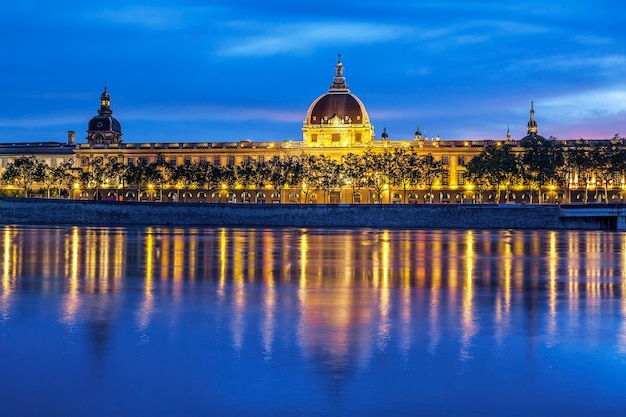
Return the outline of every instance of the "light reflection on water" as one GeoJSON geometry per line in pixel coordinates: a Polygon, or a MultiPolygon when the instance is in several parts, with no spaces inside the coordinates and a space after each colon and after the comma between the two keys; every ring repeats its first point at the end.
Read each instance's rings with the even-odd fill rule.
{"type": "Polygon", "coordinates": [[[32,227],[4,226],[0,243],[2,258],[0,312],[0,368],[5,370],[0,386],[2,415],[39,415],[51,411],[65,415],[416,415],[468,415],[626,414],[626,234],[597,232],[516,231],[354,230],[32,227]]]}

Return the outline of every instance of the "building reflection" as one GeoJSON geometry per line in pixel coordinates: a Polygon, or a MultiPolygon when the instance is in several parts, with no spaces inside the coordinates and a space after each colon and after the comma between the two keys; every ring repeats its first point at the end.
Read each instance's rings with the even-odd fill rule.
{"type": "Polygon", "coordinates": [[[478,334],[490,336],[496,349],[502,348],[513,332],[526,331],[534,343],[558,344],[561,332],[573,332],[592,339],[599,336],[604,326],[597,318],[608,313],[619,321],[615,344],[626,353],[626,237],[616,233],[535,231],[322,230],[287,229],[99,228],[32,228],[4,226],[0,241],[2,258],[0,311],[3,321],[10,320],[17,292],[63,295],[58,318],[69,327],[85,326],[96,356],[103,357],[120,321],[128,319],[122,307],[130,305],[138,332],[146,336],[154,325],[185,326],[183,314],[187,304],[202,296],[202,307],[215,313],[217,325],[225,327],[233,350],[238,355],[245,349],[258,350],[266,361],[273,361],[277,351],[292,342],[320,374],[339,382],[370,362],[375,355],[390,351],[407,357],[418,348],[436,357],[453,348],[460,362],[473,360],[473,350],[478,334]]]}

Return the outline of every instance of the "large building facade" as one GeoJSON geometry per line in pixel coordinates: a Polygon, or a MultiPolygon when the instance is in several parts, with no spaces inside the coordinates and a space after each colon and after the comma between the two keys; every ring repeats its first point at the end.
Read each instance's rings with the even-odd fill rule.
{"type": "MultiPolygon", "coordinates": [[[[5,144],[0,146],[0,170],[21,153],[43,156],[52,163],[72,157],[76,170],[89,171],[95,167],[115,164],[134,165],[165,161],[169,166],[194,165],[235,166],[251,161],[263,162],[275,157],[289,158],[326,157],[340,162],[348,154],[381,153],[401,148],[422,156],[429,155],[441,163],[443,170],[433,184],[401,190],[388,184],[377,191],[346,186],[331,190],[314,189],[305,193],[296,187],[276,189],[270,186],[254,187],[231,183],[209,188],[197,187],[189,184],[171,183],[157,187],[146,184],[138,186],[109,178],[92,187],[76,184],[71,194],[72,198],[144,201],[256,202],[261,203],[400,203],[457,203],[502,202],[557,202],[582,200],[581,189],[576,190],[579,179],[574,179],[569,190],[550,188],[537,191],[543,198],[531,198],[530,192],[521,188],[508,190],[499,201],[494,201],[501,193],[491,192],[479,198],[466,177],[467,164],[490,144],[509,144],[515,152],[523,152],[519,141],[511,140],[509,132],[501,140],[445,140],[423,137],[418,127],[413,138],[406,140],[390,140],[385,130],[377,140],[365,105],[351,92],[345,79],[343,62],[339,59],[335,67],[335,74],[328,91],[315,99],[309,107],[303,122],[302,141],[274,142],[184,142],[124,143],[121,124],[113,115],[111,97],[106,87],[101,95],[99,113],[88,122],[86,143],[74,144],[73,132],[69,132],[68,143],[50,143],[47,149],[33,147],[26,144],[5,144]]],[[[540,137],[534,107],[531,103],[526,139],[540,137]]],[[[622,187],[613,187],[612,198],[622,198],[622,187]]]]}

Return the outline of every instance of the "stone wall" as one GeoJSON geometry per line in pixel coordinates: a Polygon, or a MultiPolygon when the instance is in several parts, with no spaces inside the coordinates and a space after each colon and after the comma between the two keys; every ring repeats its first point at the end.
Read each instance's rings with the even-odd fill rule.
{"type": "Polygon", "coordinates": [[[139,225],[188,226],[315,227],[370,227],[393,228],[518,229],[606,229],[607,225],[587,219],[579,221],[572,219],[563,220],[559,218],[559,207],[554,205],[329,205],[322,204],[310,205],[213,204],[201,203],[148,203],[8,198],[0,198],[0,224],[83,225],[118,226],[139,225]]]}

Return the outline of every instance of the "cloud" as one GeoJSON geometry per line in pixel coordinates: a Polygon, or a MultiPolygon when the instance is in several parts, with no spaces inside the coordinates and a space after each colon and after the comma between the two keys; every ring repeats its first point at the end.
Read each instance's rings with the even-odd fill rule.
{"type": "Polygon", "coordinates": [[[77,124],[86,125],[85,115],[76,113],[77,114],[53,115],[25,115],[18,117],[4,118],[0,119],[0,128],[38,128],[54,126],[71,126],[77,124]]]}
{"type": "Polygon", "coordinates": [[[621,71],[620,67],[626,64],[626,55],[612,54],[601,56],[581,56],[576,54],[574,55],[557,55],[541,58],[527,60],[515,63],[506,69],[519,71],[525,68],[530,68],[549,69],[561,71],[567,71],[590,68],[596,69],[611,70],[613,69],[621,71]]]}
{"type": "Polygon", "coordinates": [[[158,109],[148,108],[136,110],[131,109],[123,112],[125,120],[153,120],[155,114],[159,114],[159,120],[164,121],[226,121],[262,121],[284,123],[302,123],[306,115],[306,109],[302,111],[295,111],[279,109],[246,107],[235,107],[204,105],[198,105],[194,106],[178,106],[170,108],[165,108],[159,107],[158,109]]]}
{"type": "Polygon", "coordinates": [[[578,122],[582,119],[591,119],[612,116],[619,114],[626,113],[626,85],[605,89],[592,90],[576,93],[553,97],[542,100],[538,103],[543,114],[550,119],[562,121],[567,120],[578,122]]]}
{"type": "Polygon", "coordinates": [[[138,26],[145,29],[169,30],[174,29],[185,28],[190,23],[201,21],[207,17],[215,14],[222,9],[215,7],[179,7],[173,6],[169,7],[161,6],[129,6],[113,9],[107,9],[89,13],[90,19],[106,20],[114,24],[118,24],[130,26],[138,26]]]}
{"type": "Polygon", "coordinates": [[[267,56],[311,51],[320,46],[335,45],[339,46],[377,43],[404,37],[412,33],[413,29],[407,27],[381,24],[350,22],[317,22],[274,26],[266,33],[243,38],[236,38],[220,49],[217,54],[225,56],[267,56]]]}

